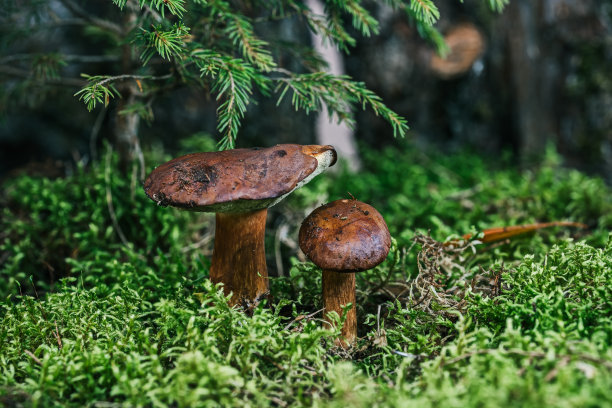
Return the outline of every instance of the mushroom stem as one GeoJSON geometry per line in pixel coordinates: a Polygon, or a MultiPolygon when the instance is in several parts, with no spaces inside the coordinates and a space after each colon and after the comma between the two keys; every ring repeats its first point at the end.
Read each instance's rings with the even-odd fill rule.
{"type": "Polygon", "coordinates": [[[216,213],[216,220],[214,248],[210,270],[210,278],[213,283],[223,283],[225,295],[234,292],[229,302],[230,306],[241,305],[250,308],[254,307],[260,300],[268,295],[268,275],[265,254],[265,232],[267,208],[243,213],[216,213]]]}
{"type": "Polygon", "coordinates": [[[322,269],[322,291],[325,320],[333,327],[334,325],[332,321],[328,316],[328,312],[335,311],[341,317],[343,312],[342,307],[350,302],[353,306],[347,311],[346,318],[341,330],[341,338],[337,340],[336,344],[344,348],[347,348],[354,343],[357,335],[357,324],[355,294],[355,273],[345,273],[322,269]]]}

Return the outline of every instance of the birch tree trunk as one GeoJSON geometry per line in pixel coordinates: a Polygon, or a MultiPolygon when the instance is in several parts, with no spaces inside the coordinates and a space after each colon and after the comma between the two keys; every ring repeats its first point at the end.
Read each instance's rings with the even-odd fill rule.
{"type": "MultiPolygon", "coordinates": [[[[337,123],[337,117],[330,118],[326,112],[322,112],[317,115],[315,131],[318,145],[333,145],[338,154],[338,159],[345,162],[351,171],[359,171],[361,164],[353,132],[345,123],[337,123]]],[[[319,35],[311,34],[313,47],[328,63],[328,70],[331,74],[338,75],[346,74],[345,73],[342,57],[338,49],[328,42],[324,42],[323,38],[319,35]]],[[[321,0],[307,0],[306,3],[313,13],[320,15],[324,15],[324,8],[321,0]]],[[[339,169],[340,165],[335,167],[339,169]]]]}
{"type": "MultiPolygon", "coordinates": [[[[144,180],[144,167],[142,161],[142,153],[138,136],[140,121],[138,113],[125,110],[138,101],[138,90],[136,84],[130,79],[119,84],[118,89],[122,96],[119,100],[117,104],[113,129],[113,141],[119,156],[119,162],[120,170],[125,174],[127,174],[132,163],[136,160],[140,160],[140,170],[139,179],[144,180]]],[[[134,51],[131,45],[127,42],[122,46],[121,53],[121,68],[123,74],[133,74],[138,62],[134,55],[134,51]]],[[[122,23],[125,38],[136,24],[137,17],[136,10],[138,10],[137,5],[132,4],[131,0],[126,5],[126,9],[122,23]]]]}

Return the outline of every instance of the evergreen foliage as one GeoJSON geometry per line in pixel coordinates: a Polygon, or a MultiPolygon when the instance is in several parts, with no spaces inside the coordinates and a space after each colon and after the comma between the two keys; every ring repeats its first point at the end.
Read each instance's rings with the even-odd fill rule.
{"type": "MultiPolygon", "coordinates": [[[[150,104],[156,95],[170,88],[195,84],[218,100],[217,127],[220,137],[219,148],[226,149],[234,147],[244,114],[254,99],[255,92],[281,101],[288,92],[294,108],[308,112],[322,110],[324,105],[331,116],[353,125],[350,112],[358,107],[371,109],[391,124],[394,136],[403,136],[408,128],[406,121],[390,109],[362,83],[347,76],[337,76],[325,73],[322,61],[310,48],[281,42],[274,38],[262,38],[260,26],[285,20],[303,25],[347,53],[356,43],[355,34],[369,36],[379,32],[379,23],[368,9],[368,3],[360,0],[326,1],[324,15],[316,15],[302,1],[286,0],[264,1],[188,0],[112,0],[118,11],[73,0],[57,0],[73,18],[60,18],[53,8],[56,2],[40,0],[18,8],[14,0],[3,0],[6,13],[0,18],[5,27],[21,23],[24,30],[43,31],[51,28],[29,23],[32,17],[51,25],[82,25],[90,37],[95,36],[107,43],[99,56],[62,55],[57,52],[7,56],[0,60],[0,66],[17,57],[23,69],[0,67],[9,74],[8,78],[23,77],[21,91],[55,83],[78,84],[81,89],[75,93],[90,111],[100,106],[107,106],[113,98],[126,97],[126,92],[137,96],[137,100],[122,108],[121,114],[138,114],[150,121],[151,115],[150,104]],[[62,77],[62,67],[74,62],[93,61],[97,59],[120,62],[121,67],[108,73],[82,74],[86,82],[62,77]],[[280,55],[290,50],[299,67],[288,70],[281,61],[280,55]],[[133,55],[139,55],[139,61],[134,60],[133,55]]],[[[417,27],[420,33],[443,52],[445,42],[434,27],[440,13],[432,0],[386,0],[387,5],[403,12],[417,27]]],[[[16,35],[2,44],[5,49],[15,49],[25,36],[16,35]]],[[[492,9],[501,10],[508,0],[487,0],[492,9]]],[[[18,91],[10,80],[5,99],[18,91]]]]}

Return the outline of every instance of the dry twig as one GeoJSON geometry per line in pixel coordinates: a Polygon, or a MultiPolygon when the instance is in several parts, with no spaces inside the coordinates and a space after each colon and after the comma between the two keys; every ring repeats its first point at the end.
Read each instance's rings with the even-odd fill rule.
{"type": "Polygon", "coordinates": [[[41,366],[43,365],[42,361],[38,358],[31,352],[29,350],[25,350],[25,354],[26,354],[30,357],[31,357],[34,362],[41,366]]]}

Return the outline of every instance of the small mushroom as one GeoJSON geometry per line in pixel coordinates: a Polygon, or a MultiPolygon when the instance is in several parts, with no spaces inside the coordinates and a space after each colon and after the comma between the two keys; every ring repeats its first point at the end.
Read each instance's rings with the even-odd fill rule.
{"type": "Polygon", "coordinates": [[[329,324],[333,324],[328,312],[335,312],[342,316],[342,306],[352,303],[341,331],[342,339],[337,343],[344,348],[355,342],[357,325],[355,302],[355,272],[371,269],[382,262],[387,257],[391,243],[391,238],[386,223],[378,211],[371,206],[356,200],[342,199],[324,205],[314,210],[303,222],[299,232],[299,244],[301,249],[312,262],[322,269],[322,291],[324,311],[324,317],[329,324]]]}
{"type": "Polygon", "coordinates": [[[225,294],[233,293],[230,304],[251,308],[268,295],[268,275],[265,255],[264,242],[267,208],[275,204],[335,163],[336,153],[332,146],[286,144],[265,148],[237,149],[215,152],[193,153],[172,160],[159,166],[149,175],[144,184],[145,193],[160,206],[172,206],[189,210],[216,213],[215,241],[210,270],[210,276],[213,283],[223,283],[225,294]]]}

